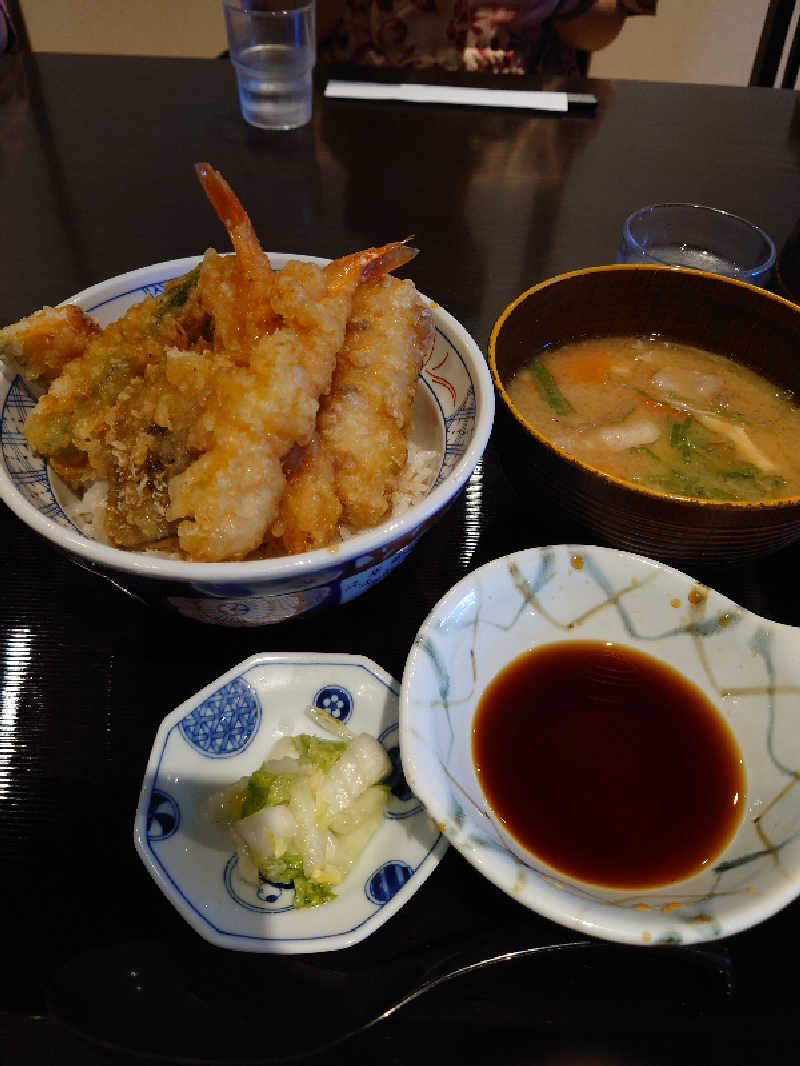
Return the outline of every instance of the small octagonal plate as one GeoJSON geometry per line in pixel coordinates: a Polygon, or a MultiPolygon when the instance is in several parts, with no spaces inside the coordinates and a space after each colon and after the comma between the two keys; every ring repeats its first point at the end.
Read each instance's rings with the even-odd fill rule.
{"type": "Polygon", "coordinates": [[[319,653],[264,653],[245,660],[169,714],[158,729],[143,783],[135,821],[134,840],[140,857],[162,891],[195,930],[213,944],[242,951],[280,953],[322,952],[351,946],[369,935],[405,904],[433,870],[446,850],[446,841],[407,786],[400,763],[398,732],[398,682],[366,657],[319,653]],[[234,840],[227,829],[214,823],[206,813],[208,798],[216,789],[256,770],[280,736],[302,733],[326,735],[306,714],[308,706],[323,706],[355,732],[368,732],[382,742],[392,762],[391,795],[385,821],[331,901],[319,907],[293,909],[293,888],[261,880],[257,887],[239,876],[234,840]]]}

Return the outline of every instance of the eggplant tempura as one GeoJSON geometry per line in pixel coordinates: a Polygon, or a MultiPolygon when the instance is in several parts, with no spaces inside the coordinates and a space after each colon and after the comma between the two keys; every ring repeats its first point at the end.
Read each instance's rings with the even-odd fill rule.
{"type": "Polygon", "coordinates": [[[243,208],[223,177],[206,163],[195,166],[201,184],[230,237],[235,254],[222,256],[210,248],[194,271],[166,285],[164,294],[143,300],[103,331],[77,307],[46,308],[0,332],[0,355],[34,388],[45,389],[24,427],[29,442],[76,493],[98,483],[106,492],[99,535],[118,548],[169,550],[196,561],[221,561],[324,547],[346,530],[370,527],[385,518],[405,462],[416,375],[433,342],[432,316],[411,283],[387,276],[417,254],[402,241],[348,255],[323,266],[293,260],[274,272],[243,208]]]}

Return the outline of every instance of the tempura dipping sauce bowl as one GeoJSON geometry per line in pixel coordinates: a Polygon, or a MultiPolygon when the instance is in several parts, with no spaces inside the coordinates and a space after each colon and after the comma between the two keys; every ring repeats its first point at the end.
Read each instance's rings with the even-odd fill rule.
{"type": "MultiPolygon", "coordinates": [[[[272,624],[351,600],[375,584],[405,560],[417,541],[459,494],[485,449],[494,417],[494,393],[483,353],[462,325],[434,302],[430,305],[435,328],[434,350],[419,376],[413,416],[412,442],[418,449],[435,455],[430,488],[425,496],[379,525],[326,548],[285,557],[216,563],[192,562],[151,553],[120,550],[91,538],[76,523],[73,511],[75,496],[31,449],[24,434],[24,421],[35,402],[20,378],[4,370],[0,374],[0,497],[28,526],[83,567],[111,581],[117,588],[147,603],[207,623],[242,627],[272,624]]],[[[103,326],[121,316],[133,303],[161,291],[165,282],[185,274],[200,262],[200,256],[148,266],[95,285],[67,301],[85,309],[103,326]]],[[[271,262],[277,270],[291,258],[326,263],[313,257],[270,253],[271,262]]]]}
{"type": "Polygon", "coordinates": [[[489,364],[499,402],[495,437],[503,466],[533,511],[557,507],[576,519],[602,543],[673,563],[725,565],[768,555],[800,538],[800,495],[749,502],[682,496],[604,473],[565,451],[530,424],[509,396],[508,387],[516,372],[540,351],[587,338],[654,335],[724,355],[752,369],[783,390],[800,397],[800,306],[758,287],[702,271],[664,266],[619,264],[582,269],[548,279],[528,289],[510,303],[496,321],[489,341],[489,364]]]}
{"type": "MultiPolygon", "coordinates": [[[[467,575],[440,600],[419,628],[403,673],[400,700],[400,750],[407,782],[453,845],[482,874],[521,905],[582,934],[635,945],[690,944],[729,936],[764,920],[794,900],[800,892],[800,790],[793,786],[800,761],[800,733],[796,728],[796,700],[800,677],[800,631],[756,616],[678,570],[626,551],[576,544],[532,548],[491,561],[467,575]],[[498,676],[521,656],[556,649],[576,651],[583,642],[612,646],[626,654],[649,657],[700,695],[733,741],[741,763],[743,784],[731,833],[692,870],[638,887],[617,887],[597,878],[578,877],[509,838],[507,823],[483,786],[475,750],[476,713],[498,676]]],[[[663,837],[641,828],[627,831],[632,864],[641,871],[651,871],[666,852],[663,837]]],[[[569,766],[569,749],[562,761],[567,789],[556,779],[551,795],[536,800],[555,821],[581,784],[569,766]]],[[[496,741],[518,765],[516,747],[523,746],[534,774],[536,740],[510,730],[496,741]]],[[[689,793],[703,771],[677,773],[667,786],[677,801],[689,793]]],[[[641,752],[631,780],[645,778],[660,754],[656,745],[641,752]]],[[[675,803],[677,840],[699,809],[675,803]]],[[[556,723],[567,712],[566,699],[550,699],[548,713],[556,723]]],[[[602,832],[588,796],[586,835],[602,832]]],[[[647,717],[651,701],[645,700],[630,713],[647,717]]]]}

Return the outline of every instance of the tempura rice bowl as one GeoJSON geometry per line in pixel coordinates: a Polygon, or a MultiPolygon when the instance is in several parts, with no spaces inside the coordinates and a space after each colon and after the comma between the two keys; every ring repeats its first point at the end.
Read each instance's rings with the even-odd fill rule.
{"type": "MultiPolygon", "coordinates": [[[[23,433],[24,420],[35,402],[19,377],[0,369],[0,496],[19,518],[82,566],[105,577],[139,599],[201,621],[231,626],[259,626],[282,621],[328,605],[349,601],[379,581],[404,560],[420,536],[458,495],[483,453],[492,425],[495,404],[491,380],[482,352],[464,328],[440,306],[430,302],[435,328],[435,346],[419,377],[409,451],[426,469],[429,486],[420,499],[415,491],[413,469],[388,521],[323,549],[282,558],[216,563],[192,562],[151,553],[119,550],[90,537],[79,515],[78,499],[31,449],[23,433]]],[[[158,294],[166,281],[181,276],[201,262],[198,256],[151,265],[105,281],[64,301],[79,305],[104,327],[141,299],[158,294]]],[[[327,261],[308,256],[269,253],[276,270],[291,258],[320,263],[327,261]]]]}

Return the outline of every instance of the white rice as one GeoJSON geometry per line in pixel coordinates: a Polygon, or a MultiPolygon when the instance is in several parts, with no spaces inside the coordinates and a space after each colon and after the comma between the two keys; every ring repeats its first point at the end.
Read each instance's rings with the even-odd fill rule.
{"type": "Polygon", "coordinates": [[[424,497],[430,489],[437,469],[438,453],[433,450],[424,450],[409,440],[407,463],[392,498],[391,517],[399,516],[424,497]]]}
{"type": "Polygon", "coordinates": [[[67,515],[86,536],[105,544],[109,544],[105,529],[105,510],[107,495],[107,485],[105,481],[99,480],[92,484],[80,498],[67,488],[60,501],[67,515]]]}

